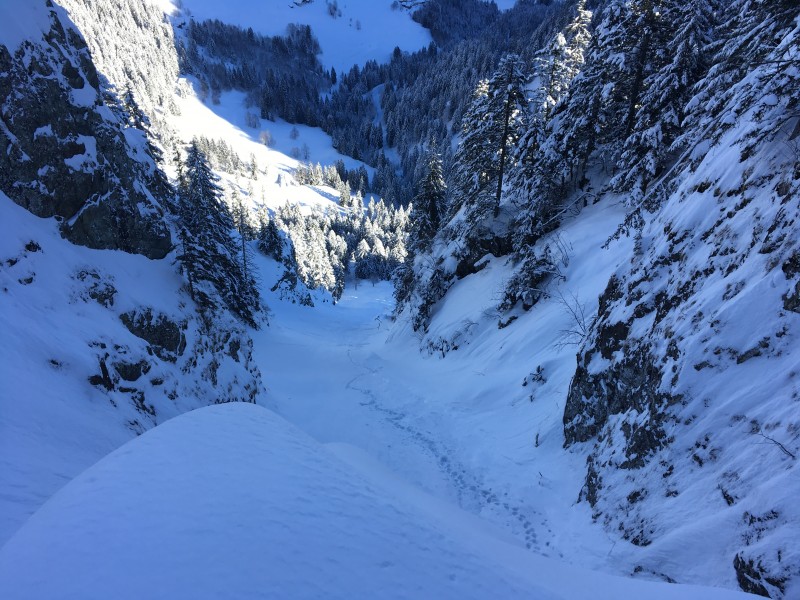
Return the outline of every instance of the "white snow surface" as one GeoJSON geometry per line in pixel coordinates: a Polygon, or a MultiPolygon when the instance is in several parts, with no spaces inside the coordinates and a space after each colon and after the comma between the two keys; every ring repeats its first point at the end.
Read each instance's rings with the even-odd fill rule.
{"type": "Polygon", "coordinates": [[[364,165],[370,175],[375,170],[362,162],[340,154],[333,148],[330,136],[319,128],[257,118],[259,126],[255,128],[246,126],[245,115],[249,112],[255,117],[259,109],[246,107],[245,93],[234,91],[222,92],[219,104],[204,102],[196,95],[194,79],[184,79],[179,87],[184,90],[183,95],[175,97],[180,113],[172,122],[180,138],[188,143],[195,137],[203,136],[216,140],[225,140],[244,162],[255,156],[258,168],[257,179],[252,186],[243,188],[243,179],[232,174],[220,173],[227,186],[237,189],[253,209],[263,205],[273,211],[288,202],[299,205],[303,211],[332,208],[338,199],[339,191],[325,187],[299,186],[293,175],[301,161],[291,156],[304,149],[308,151],[308,158],[302,161],[327,166],[341,159],[347,168],[352,170],[364,165]],[[269,147],[258,140],[262,132],[267,132],[271,141],[269,147]],[[292,139],[294,130],[296,138],[292,139]]]}
{"type": "Polygon", "coordinates": [[[432,40],[428,31],[412,20],[408,11],[403,9],[393,10],[391,0],[336,0],[341,16],[332,17],[329,13],[328,2],[318,0],[302,6],[296,6],[292,0],[253,2],[249,0],[228,0],[221,2],[214,0],[183,0],[184,14],[189,15],[196,20],[216,19],[270,36],[285,34],[287,25],[292,23],[310,26],[322,49],[319,61],[327,68],[334,68],[340,73],[349,71],[354,64],[362,65],[371,60],[387,62],[396,46],[403,51],[412,52],[426,47],[432,40]]]}
{"type": "Polygon", "coordinates": [[[0,594],[5,598],[195,598],[475,598],[616,598],[620,597],[730,599],[745,596],[736,592],[635,581],[592,573],[533,555],[473,525],[474,517],[438,503],[362,462],[358,470],[269,410],[254,405],[230,404],[200,409],[175,418],[123,446],[75,479],[50,500],[0,552],[0,594]]]}
{"type": "MultiPolygon", "coordinates": [[[[120,322],[118,314],[142,305],[154,307],[167,314],[180,315],[179,276],[169,261],[155,261],[118,251],[98,251],[76,246],[61,239],[54,220],[36,218],[0,193],[0,313],[3,325],[0,349],[0,543],[4,542],[40,504],[81,471],[131,438],[133,432],[124,426],[123,413],[127,419],[142,418],[130,407],[116,407],[87,381],[97,371],[96,344],[128,344],[134,352],[142,345],[120,322]],[[86,298],[87,289],[75,276],[81,271],[92,271],[106,278],[118,290],[113,312],[86,298]],[[40,250],[25,249],[33,241],[40,250]]],[[[155,402],[168,418],[197,405],[180,401],[176,404],[165,399],[155,402]]]]}
{"type": "Polygon", "coordinates": [[[42,2],[33,2],[27,1],[21,2],[13,0],[0,0],[0,44],[5,45],[13,55],[14,50],[25,41],[31,40],[38,33],[44,34],[50,30],[50,25],[49,11],[42,2]]]}

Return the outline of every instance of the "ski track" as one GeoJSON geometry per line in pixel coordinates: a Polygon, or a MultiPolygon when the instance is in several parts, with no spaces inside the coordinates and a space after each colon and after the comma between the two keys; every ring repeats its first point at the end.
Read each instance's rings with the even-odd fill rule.
{"type": "Polygon", "coordinates": [[[352,352],[353,347],[362,347],[366,344],[355,344],[348,348],[347,355],[353,366],[366,371],[349,380],[345,387],[366,397],[360,404],[374,412],[378,418],[401,433],[430,457],[449,482],[456,495],[458,506],[463,509],[482,516],[502,526],[525,544],[527,549],[546,555],[547,548],[542,547],[534,521],[540,521],[539,526],[551,537],[553,533],[542,514],[531,514],[521,507],[499,498],[492,488],[486,486],[479,476],[469,471],[467,467],[456,459],[451,449],[437,440],[432,432],[424,432],[409,422],[407,414],[385,406],[381,402],[382,394],[376,393],[377,389],[393,387],[408,395],[421,400],[419,396],[397,382],[382,376],[383,369],[370,367],[353,359],[352,352]],[[364,388],[355,383],[368,378],[377,378],[377,382],[371,385],[367,381],[364,388]]]}

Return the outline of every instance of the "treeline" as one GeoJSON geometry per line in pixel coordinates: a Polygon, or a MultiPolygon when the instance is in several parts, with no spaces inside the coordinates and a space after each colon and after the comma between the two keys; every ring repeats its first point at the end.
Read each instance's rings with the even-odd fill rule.
{"type": "Polygon", "coordinates": [[[405,260],[409,210],[386,205],[382,200],[370,200],[366,206],[357,192],[347,204],[338,209],[325,211],[317,210],[305,216],[297,205],[288,203],[271,215],[261,210],[258,219],[257,237],[259,250],[284,264],[284,273],[273,289],[283,297],[307,305],[314,305],[308,290],[323,289],[331,293],[334,303],[340,299],[347,279],[388,280],[405,260]]]}
{"type": "MultiPolygon", "coordinates": [[[[188,24],[182,54],[184,69],[196,75],[213,99],[223,89],[240,89],[248,92],[252,105],[259,107],[262,118],[282,118],[288,121],[322,127],[332,138],[334,147],[344,154],[363,161],[377,169],[368,188],[391,203],[408,205],[420,175],[419,166],[425,147],[431,142],[446,150],[457,130],[475,83],[490,74],[503,52],[513,48],[524,54],[529,48],[541,46],[541,25],[565,11],[560,6],[550,7],[533,2],[520,2],[510,11],[500,13],[492,3],[473,2],[478,13],[494,15],[480,29],[480,37],[470,34],[475,13],[448,0],[432,0],[416,10],[427,26],[444,29],[452,26],[450,39],[408,55],[396,49],[387,65],[370,61],[345,73],[324,72],[316,57],[320,47],[308,27],[292,27],[286,37],[269,37],[215,21],[188,24]]],[[[449,167],[450,157],[445,151],[445,167],[449,167]]]]}
{"type": "MultiPolygon", "coordinates": [[[[634,229],[663,201],[671,182],[669,178],[676,160],[689,161],[683,168],[692,169],[691,155],[685,152],[713,131],[720,132],[733,125],[730,117],[719,122],[721,108],[731,101],[730,85],[771,53],[774,41],[792,27],[798,12],[785,2],[699,0],[690,4],[676,0],[608,0],[593,17],[585,0],[579,0],[566,24],[531,59],[510,53],[500,60],[493,75],[475,85],[461,124],[459,144],[446,175],[447,193],[416,199],[412,222],[423,216],[415,211],[434,205],[441,218],[435,229],[413,230],[409,247],[415,250],[398,280],[398,310],[409,309],[415,328],[426,330],[431,310],[456,279],[481,269],[484,255],[509,256],[515,268],[497,308],[506,315],[517,306],[528,309],[547,293],[548,283],[559,276],[563,249],[539,242],[566,217],[608,191],[625,198],[631,212],[625,226],[634,229]]],[[[798,78],[791,78],[792,60],[771,60],[768,75],[760,82],[778,98],[797,98],[798,78]]],[[[767,91],[754,92],[741,102],[752,102],[767,91]]],[[[753,146],[770,135],[766,130],[753,146]]],[[[430,165],[422,174],[429,178],[430,165]]]]}
{"type": "Polygon", "coordinates": [[[266,36],[215,20],[199,22],[192,20],[184,28],[186,36],[179,36],[179,55],[182,71],[196,76],[200,81],[201,93],[210,94],[212,102],[218,101],[221,90],[236,89],[246,91],[253,106],[258,106],[262,118],[273,119],[280,117],[288,121],[315,126],[321,125],[322,105],[321,92],[331,86],[330,75],[324,71],[317,58],[321,49],[309,26],[289,25],[285,36],[266,36]]]}

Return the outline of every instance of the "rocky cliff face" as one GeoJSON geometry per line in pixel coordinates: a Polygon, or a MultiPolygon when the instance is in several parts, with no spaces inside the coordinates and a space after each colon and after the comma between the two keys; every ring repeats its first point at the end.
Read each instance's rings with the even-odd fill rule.
{"type": "Polygon", "coordinates": [[[62,9],[50,4],[46,9],[47,27],[40,39],[29,39],[14,47],[0,44],[0,100],[2,107],[2,126],[0,130],[0,189],[16,202],[38,216],[60,218],[64,235],[73,242],[93,248],[122,250],[156,258],[164,258],[171,248],[171,235],[165,223],[162,205],[166,190],[158,184],[155,162],[148,153],[145,135],[141,130],[128,126],[124,111],[114,96],[101,93],[102,85],[85,43],[62,9]]]}
{"type": "Polygon", "coordinates": [[[0,352],[3,387],[0,403],[3,420],[3,446],[14,451],[0,453],[0,487],[19,491],[0,500],[0,544],[62,484],[131,437],[178,414],[209,404],[235,401],[254,402],[264,391],[260,373],[252,358],[252,342],[247,328],[225,309],[202,313],[190,298],[184,278],[174,260],[171,191],[155,159],[151,140],[141,127],[148,119],[137,106],[120,99],[95,66],[83,37],[62,8],[46,0],[1,6],[0,32],[0,301],[5,345],[0,352]]]}
{"type": "Polygon", "coordinates": [[[594,517],[635,545],[646,548],[641,554],[641,570],[680,580],[682,573],[670,570],[664,553],[680,552],[688,521],[729,532],[727,548],[713,547],[720,564],[732,566],[742,590],[783,598],[800,574],[800,555],[795,541],[800,537],[800,512],[789,491],[797,477],[800,436],[800,382],[796,349],[800,332],[798,297],[800,274],[800,171],[796,106],[797,72],[791,70],[775,73],[776,60],[754,70],[727,93],[730,101],[706,124],[705,141],[681,157],[655,205],[637,212],[636,252],[629,265],[616,273],[600,298],[600,307],[589,339],[580,351],[563,418],[565,445],[587,453],[587,473],[581,497],[592,505],[594,517]]]}

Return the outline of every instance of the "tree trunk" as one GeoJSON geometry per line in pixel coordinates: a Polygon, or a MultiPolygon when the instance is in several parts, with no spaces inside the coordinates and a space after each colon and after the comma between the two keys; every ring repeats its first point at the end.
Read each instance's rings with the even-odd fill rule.
{"type": "Polygon", "coordinates": [[[498,184],[496,194],[494,212],[494,217],[498,217],[504,174],[504,167],[506,159],[506,149],[509,133],[509,129],[511,113],[511,101],[510,92],[508,88],[512,82],[512,73],[510,70],[507,84],[504,117],[504,124],[503,133],[501,139],[501,148],[498,178],[498,184]]]}

